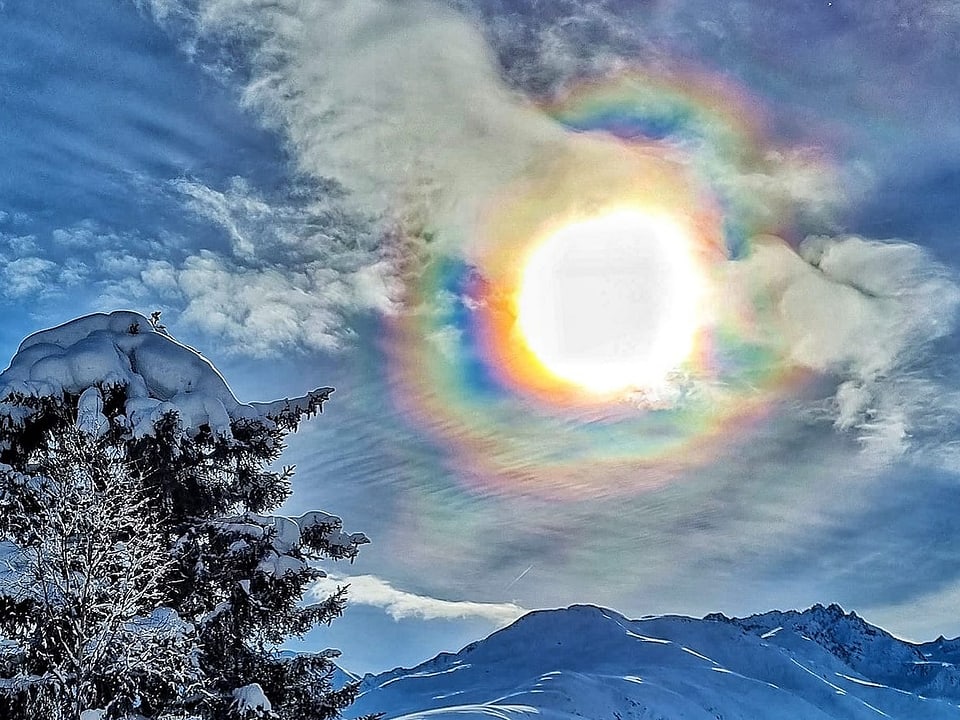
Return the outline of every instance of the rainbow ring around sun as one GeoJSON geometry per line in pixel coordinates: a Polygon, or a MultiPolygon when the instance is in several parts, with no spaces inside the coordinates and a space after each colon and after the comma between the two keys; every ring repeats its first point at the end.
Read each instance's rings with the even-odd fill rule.
{"type": "Polygon", "coordinates": [[[691,75],[664,78],[636,72],[579,87],[541,109],[564,131],[563,140],[483,202],[480,216],[456,242],[465,252],[437,254],[408,284],[406,310],[384,321],[392,395],[405,417],[439,448],[453,477],[477,492],[563,498],[632,493],[663,486],[750,438],[749,427],[763,421],[778,400],[806,380],[764,340],[763,304],[732,302],[726,285],[731,266],[750,253],[751,238],[787,231],[793,218],[776,207],[757,214],[755,198],[728,178],[750,173],[751,163],[773,151],[764,137],[762,114],[746,94],[715,78],[691,75]]]}

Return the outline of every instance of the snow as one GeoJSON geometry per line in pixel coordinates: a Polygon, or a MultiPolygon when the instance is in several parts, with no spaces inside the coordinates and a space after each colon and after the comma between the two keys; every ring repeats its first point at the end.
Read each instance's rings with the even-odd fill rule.
{"type": "Polygon", "coordinates": [[[462,705],[449,707],[440,711],[432,710],[414,713],[397,718],[397,720],[425,720],[429,718],[439,718],[446,715],[454,716],[463,720],[486,718],[493,718],[497,720],[514,720],[518,717],[525,715],[538,715],[539,711],[534,707],[526,705],[483,704],[485,705],[462,705]]]}
{"type": "Polygon", "coordinates": [[[247,546],[247,540],[268,539],[270,550],[256,568],[257,573],[279,578],[303,572],[309,567],[300,554],[307,532],[314,534],[314,538],[322,541],[336,553],[351,559],[356,553],[358,546],[370,541],[363,533],[346,533],[342,531],[342,521],[340,517],[321,511],[312,511],[298,517],[267,516],[249,512],[212,521],[223,534],[237,536],[227,548],[232,552],[242,552],[247,546]]]}
{"type": "Polygon", "coordinates": [[[652,643],[667,644],[671,644],[671,641],[665,639],[646,636],[636,633],[627,630],[627,635],[642,642],[652,643]]]}
{"type": "Polygon", "coordinates": [[[330,546],[349,551],[362,544],[370,542],[364,533],[346,533],[342,531],[342,518],[322,511],[312,511],[300,517],[266,516],[248,512],[242,515],[224,518],[218,521],[221,530],[226,533],[256,538],[269,536],[272,548],[281,555],[289,552],[301,544],[304,534],[308,532],[314,533],[330,546]]]}
{"type": "Polygon", "coordinates": [[[696,651],[686,647],[681,647],[682,650],[698,658],[716,665],[716,663],[710,658],[696,651]]]}
{"type": "Polygon", "coordinates": [[[174,609],[166,607],[161,607],[153,609],[149,615],[131,620],[127,628],[133,631],[153,633],[162,632],[168,637],[183,637],[192,633],[194,629],[192,624],[182,619],[174,609]]]}
{"type": "Polygon", "coordinates": [[[842,678],[849,681],[868,687],[887,688],[888,686],[876,683],[871,682],[840,673],[836,673],[838,677],[842,678]]]}
{"type": "Polygon", "coordinates": [[[109,422],[103,413],[103,401],[107,391],[123,388],[125,399],[122,416],[117,420],[135,437],[152,436],[161,417],[170,412],[178,414],[183,432],[192,437],[207,428],[215,437],[232,438],[232,423],[243,420],[273,423],[290,428],[301,418],[321,410],[332,389],[320,388],[298,398],[251,404],[240,403],[216,368],[197,351],[174,340],[166,332],[155,329],[147,318],[135,312],[119,311],[108,314],[95,313],[34,334],[24,340],[5,371],[0,374],[0,422],[9,427],[21,427],[31,414],[22,398],[78,396],[78,428],[95,436],[109,430],[109,422]]]}
{"type": "Polygon", "coordinates": [[[234,705],[241,713],[252,710],[272,711],[272,706],[265,694],[262,687],[257,683],[252,683],[233,690],[232,695],[234,699],[234,705]]]}
{"type": "Polygon", "coordinates": [[[309,528],[315,528],[319,526],[331,526],[335,525],[339,522],[339,518],[323,511],[310,511],[294,519],[301,532],[309,528]]]}
{"type": "MultiPolygon", "coordinates": [[[[431,672],[426,672],[412,673],[405,675],[402,679],[417,678],[431,678],[470,668],[470,664],[465,664],[463,665],[455,665],[447,669],[431,672]]],[[[402,678],[395,678],[384,683],[384,686],[401,679],[402,678]]]]}
{"type": "Polygon", "coordinates": [[[230,601],[222,601],[209,612],[200,617],[198,621],[200,625],[206,625],[213,621],[222,614],[232,609],[233,605],[230,601]]]}
{"type": "Polygon", "coordinates": [[[273,547],[280,553],[287,552],[300,544],[301,538],[301,529],[297,522],[291,518],[279,516],[272,517],[272,524],[274,535],[272,542],[273,547]]]}
{"type": "Polygon", "coordinates": [[[77,427],[83,432],[96,437],[103,435],[109,430],[109,421],[103,413],[104,403],[99,388],[95,387],[89,387],[82,392],[78,400],[77,427]]]}
{"type": "Polygon", "coordinates": [[[269,576],[279,578],[289,575],[295,575],[302,572],[307,569],[307,565],[303,560],[287,555],[278,554],[274,553],[263,560],[256,568],[257,572],[269,576]]]}
{"type": "MultiPolygon", "coordinates": [[[[386,710],[386,720],[505,718],[534,713],[543,720],[574,720],[581,717],[637,719],[657,718],[769,720],[864,720],[888,717],[900,720],[960,720],[960,670],[939,665],[916,666],[901,659],[922,656],[918,646],[898,640],[835,606],[816,606],[805,612],[772,613],[739,620],[713,616],[700,620],[671,615],[631,621],[611,611],[585,605],[562,610],[534,612],[457,654],[444,654],[416,668],[395,670],[363,679],[360,698],[348,711],[350,717],[386,710]]],[[[942,653],[957,653],[957,645],[941,643],[942,653]]],[[[939,661],[938,648],[928,644],[922,648],[939,661]]]]}
{"type": "Polygon", "coordinates": [[[363,533],[346,533],[342,531],[342,520],[338,517],[322,511],[310,511],[298,517],[289,519],[298,526],[300,534],[311,533],[320,533],[324,541],[332,550],[341,552],[347,555],[352,555],[356,547],[370,542],[369,538],[363,533]]]}
{"type": "Polygon", "coordinates": [[[261,516],[252,516],[252,514],[234,518],[227,518],[217,521],[218,526],[222,532],[227,534],[242,535],[252,538],[263,538],[266,532],[265,524],[254,522],[251,517],[263,517],[261,516]]]}

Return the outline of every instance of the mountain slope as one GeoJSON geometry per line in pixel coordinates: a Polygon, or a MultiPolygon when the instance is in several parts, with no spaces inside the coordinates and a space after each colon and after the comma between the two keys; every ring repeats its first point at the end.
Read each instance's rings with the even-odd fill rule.
{"type": "Polygon", "coordinates": [[[348,711],[355,716],[381,710],[389,718],[442,720],[492,718],[507,720],[535,715],[542,720],[782,720],[875,720],[886,717],[908,720],[960,720],[960,671],[951,662],[960,652],[957,642],[941,640],[923,645],[905,643],[835,606],[817,606],[803,612],[774,612],[743,619],[712,615],[700,620],[670,615],[631,621],[610,610],[589,606],[530,613],[507,628],[455,654],[443,654],[411,670],[400,669],[364,678],[361,697],[348,711]]]}

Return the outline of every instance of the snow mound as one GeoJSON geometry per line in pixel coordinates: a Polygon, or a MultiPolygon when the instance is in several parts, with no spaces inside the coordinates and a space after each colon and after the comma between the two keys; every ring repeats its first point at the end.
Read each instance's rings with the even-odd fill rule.
{"type": "Polygon", "coordinates": [[[251,711],[271,712],[272,706],[263,689],[258,683],[253,683],[242,687],[234,689],[232,692],[235,707],[243,716],[251,711]]]}
{"type": "Polygon", "coordinates": [[[268,423],[293,429],[301,418],[320,411],[333,388],[320,388],[299,398],[249,404],[239,402],[215,367],[197,351],[172,339],[166,332],[153,326],[145,316],[131,311],[91,314],[26,337],[4,372],[0,374],[0,422],[8,427],[22,427],[35,412],[36,400],[47,398],[62,400],[69,396],[77,399],[77,428],[89,434],[100,435],[110,430],[111,422],[103,408],[119,389],[123,395],[122,412],[113,419],[134,437],[154,435],[158,421],[172,412],[178,416],[182,432],[192,437],[205,430],[220,438],[232,438],[232,425],[240,420],[268,423]]]}

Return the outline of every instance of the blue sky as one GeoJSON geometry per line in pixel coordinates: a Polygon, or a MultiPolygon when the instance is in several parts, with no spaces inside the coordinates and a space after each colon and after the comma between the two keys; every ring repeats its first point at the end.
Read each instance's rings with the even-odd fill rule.
{"type": "MultiPolygon", "coordinates": [[[[523,609],[595,601],[632,615],[667,612],[734,614],[836,601],[903,636],[922,640],[960,633],[954,611],[960,588],[953,509],[960,497],[956,432],[960,424],[960,378],[955,370],[960,166],[959,8],[946,0],[918,4],[833,2],[557,2],[354,3],[205,0],[34,2],[6,0],[0,5],[0,351],[11,357],[23,335],[91,310],[161,310],[171,331],[215,362],[242,400],[272,399],[328,384],[338,388],[325,414],[292,439],[288,459],[300,469],[288,510],[328,509],[374,540],[353,566],[335,570],[355,582],[355,605],[343,620],[307,640],[343,647],[347,668],[364,671],[415,661],[479,638],[523,609]],[[409,409],[437,399],[483,414],[492,406],[441,387],[426,400],[399,384],[390,333],[419,267],[441,258],[470,262],[490,249],[474,236],[474,219],[547,144],[580,142],[534,103],[588,78],[610,78],[626,68],[666,77],[711,76],[748,98],[766,133],[762,162],[721,159],[712,180],[733,194],[750,188],[756,217],[782,213],[782,243],[730,266],[731,277],[774,298],[777,362],[810,375],[804,384],[766,397],[764,414],[695,467],[645,465],[665,481],[642,491],[597,469],[588,495],[517,491],[464,472],[453,456],[476,419],[493,434],[489,451],[554,491],[546,462],[531,449],[544,437],[514,447],[505,436],[519,421],[452,413],[426,419],[409,409]]],[[[579,419],[550,426],[573,433],[579,419]]]]}

